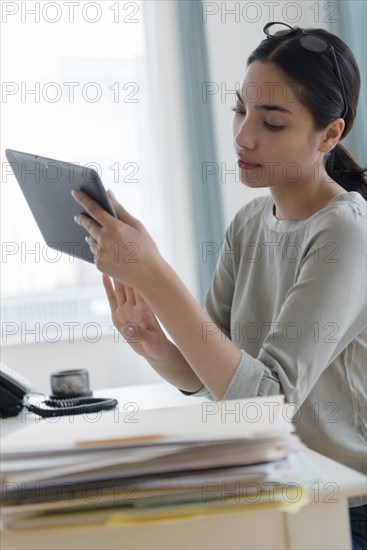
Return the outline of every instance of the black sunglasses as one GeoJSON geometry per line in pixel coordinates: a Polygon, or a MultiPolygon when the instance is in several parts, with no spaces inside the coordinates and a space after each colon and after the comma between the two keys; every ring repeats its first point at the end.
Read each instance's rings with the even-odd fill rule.
{"type": "MultiPolygon", "coordinates": [[[[337,59],[333,45],[329,43],[326,39],[315,34],[306,32],[301,28],[302,33],[299,38],[299,42],[301,46],[308,51],[316,53],[326,53],[330,52],[335,73],[339,81],[344,104],[344,111],[341,117],[344,119],[348,110],[348,104],[346,98],[346,94],[337,59]]],[[[296,32],[298,30],[283,22],[269,22],[264,26],[263,31],[267,36],[269,38],[286,36],[296,32]]]]}

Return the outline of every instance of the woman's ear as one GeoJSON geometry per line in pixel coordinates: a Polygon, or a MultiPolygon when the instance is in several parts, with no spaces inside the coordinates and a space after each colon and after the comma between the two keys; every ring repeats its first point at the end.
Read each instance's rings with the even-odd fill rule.
{"type": "Polygon", "coordinates": [[[337,144],[343,132],[345,126],[345,122],[342,118],[338,118],[330,123],[326,128],[322,134],[319,150],[324,153],[331,151],[337,144]]]}

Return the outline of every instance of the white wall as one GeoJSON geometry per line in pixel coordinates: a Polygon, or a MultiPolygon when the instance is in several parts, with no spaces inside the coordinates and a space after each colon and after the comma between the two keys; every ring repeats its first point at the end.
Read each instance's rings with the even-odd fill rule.
{"type": "MultiPolygon", "coordinates": [[[[262,30],[265,24],[270,21],[283,21],[293,26],[327,28],[327,20],[331,17],[337,17],[323,1],[310,1],[290,2],[282,0],[275,2],[271,1],[203,2],[203,20],[206,31],[210,68],[210,79],[213,84],[212,89],[218,91],[212,95],[213,101],[218,157],[218,164],[223,163],[221,190],[223,202],[225,224],[228,225],[239,207],[257,196],[267,194],[268,190],[251,189],[243,186],[236,175],[225,172],[237,168],[232,139],[232,112],[230,108],[235,102],[233,90],[238,87],[244,75],[248,56],[265,36],[262,30]],[[299,17],[298,21],[294,22],[299,17]]],[[[335,6],[335,2],[327,3],[335,6]]]]}

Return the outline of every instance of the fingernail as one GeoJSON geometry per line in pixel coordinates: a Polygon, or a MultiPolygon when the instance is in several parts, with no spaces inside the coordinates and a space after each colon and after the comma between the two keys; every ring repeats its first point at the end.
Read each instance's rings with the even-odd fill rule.
{"type": "Polygon", "coordinates": [[[109,195],[113,198],[116,198],[113,192],[111,192],[113,191],[109,189],[108,191],[109,195]]]}

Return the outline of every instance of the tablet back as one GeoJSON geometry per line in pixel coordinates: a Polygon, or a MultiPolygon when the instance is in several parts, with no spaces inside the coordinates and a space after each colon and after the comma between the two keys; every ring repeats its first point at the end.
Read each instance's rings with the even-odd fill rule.
{"type": "Polygon", "coordinates": [[[87,232],[74,221],[74,215],[82,213],[82,208],[72,197],[71,190],[78,188],[85,192],[114,217],[115,213],[102,184],[98,174],[94,169],[40,156],[7,149],[5,152],[6,156],[45,241],[50,247],[70,255],[93,263],[94,257],[85,239],[87,232]]]}

